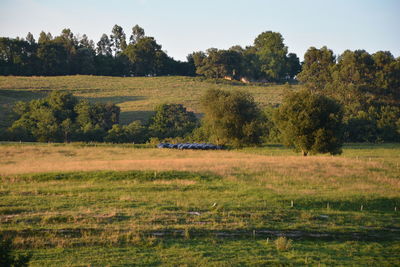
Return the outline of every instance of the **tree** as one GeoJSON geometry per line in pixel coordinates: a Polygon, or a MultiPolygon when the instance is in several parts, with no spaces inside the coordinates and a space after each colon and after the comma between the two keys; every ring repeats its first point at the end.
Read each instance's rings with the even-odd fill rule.
{"type": "Polygon", "coordinates": [[[343,113],[341,105],[332,99],[322,95],[313,93],[308,90],[292,93],[286,96],[282,104],[278,109],[275,116],[284,144],[290,147],[294,147],[297,151],[301,151],[304,157],[311,153],[323,153],[340,154],[342,145],[342,123],[343,113]]]}
{"type": "Polygon", "coordinates": [[[247,92],[237,91],[229,92],[216,89],[211,89],[206,92],[201,101],[205,114],[202,123],[202,127],[205,134],[211,142],[214,142],[219,145],[231,144],[235,146],[241,146],[251,144],[260,144],[262,132],[261,125],[261,112],[251,95],[247,92]]]}
{"type": "Polygon", "coordinates": [[[289,53],[287,57],[287,68],[286,74],[288,78],[293,79],[301,70],[300,60],[299,59],[295,53],[289,53]]]}
{"type": "Polygon", "coordinates": [[[112,55],[111,43],[107,35],[105,34],[103,34],[100,39],[98,43],[97,44],[97,54],[99,55],[103,55],[107,56],[112,55]]]}
{"type": "Polygon", "coordinates": [[[145,33],[144,29],[139,26],[140,25],[135,25],[132,29],[132,33],[130,37],[130,44],[134,44],[138,42],[138,41],[144,37],[145,37],[145,33]]]}
{"type": "Polygon", "coordinates": [[[161,46],[157,43],[153,37],[144,37],[139,39],[137,43],[131,44],[125,49],[124,53],[128,58],[132,64],[132,74],[139,76],[153,75],[157,74],[157,54],[161,53],[161,46]]]}
{"type": "Polygon", "coordinates": [[[337,64],[332,69],[332,81],[328,83],[325,89],[328,95],[334,98],[346,107],[346,114],[352,113],[354,114],[361,110],[366,111],[373,101],[377,100],[377,93],[374,87],[375,69],[374,62],[372,56],[364,50],[359,50],[353,51],[347,50],[339,56],[337,64]]]}
{"type": "Polygon", "coordinates": [[[31,45],[37,44],[36,43],[36,42],[33,35],[31,34],[33,33],[28,32],[27,36],[26,37],[26,41],[31,45]]]}
{"type": "Polygon", "coordinates": [[[62,44],[50,42],[44,42],[39,44],[39,47],[37,51],[37,56],[41,64],[40,74],[45,75],[53,76],[54,75],[63,75],[68,74],[68,52],[62,44]]]}
{"type": "Polygon", "coordinates": [[[286,57],[288,49],[284,44],[282,35],[280,33],[269,31],[260,34],[254,41],[254,45],[255,53],[258,57],[260,66],[259,67],[261,71],[267,80],[272,81],[279,81],[285,79],[287,65],[286,61],[286,57]]]}
{"type": "Polygon", "coordinates": [[[39,36],[38,43],[40,44],[48,42],[52,40],[53,38],[51,34],[52,33],[47,33],[47,34],[43,31],[42,31],[39,36]]]}
{"type": "Polygon", "coordinates": [[[183,105],[179,104],[162,104],[156,108],[156,112],[154,116],[150,119],[149,130],[152,134],[154,136],[162,139],[166,138],[170,138],[183,137],[191,133],[198,125],[198,121],[194,113],[187,110],[183,105]]]}
{"type": "Polygon", "coordinates": [[[207,55],[200,52],[194,53],[192,55],[196,68],[196,73],[204,76],[210,78],[220,78],[227,77],[239,79],[241,75],[242,59],[242,55],[238,52],[234,50],[219,50],[215,48],[207,49],[207,55]]]}
{"type": "Polygon", "coordinates": [[[148,137],[147,134],[147,130],[142,124],[140,121],[134,121],[128,125],[124,125],[124,126],[118,124],[114,124],[111,129],[107,132],[107,134],[104,139],[106,142],[119,143],[145,143],[148,137]]]}
{"type": "Polygon", "coordinates": [[[126,36],[124,32],[122,27],[118,25],[114,25],[113,30],[112,28],[112,33],[110,36],[111,45],[112,45],[115,55],[116,55],[123,51],[126,47],[127,46],[126,41],[126,36]]]}
{"type": "Polygon", "coordinates": [[[328,83],[332,82],[332,69],[335,65],[336,61],[333,52],[325,46],[320,49],[314,47],[310,47],[307,51],[304,56],[304,61],[302,67],[302,71],[297,75],[297,79],[306,85],[307,88],[315,92],[317,91],[320,92],[325,89],[325,87],[328,83]]]}

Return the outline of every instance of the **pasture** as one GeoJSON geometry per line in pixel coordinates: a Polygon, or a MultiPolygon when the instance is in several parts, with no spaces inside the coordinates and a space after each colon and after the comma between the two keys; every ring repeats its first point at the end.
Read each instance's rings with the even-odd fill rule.
{"type": "MultiPolygon", "coordinates": [[[[285,85],[248,85],[238,82],[219,80],[206,80],[198,78],[174,76],[168,77],[110,77],[77,75],[77,76],[42,77],[24,77],[0,76],[0,115],[0,121],[4,119],[7,112],[16,101],[28,101],[34,99],[43,97],[50,92],[54,90],[64,90],[70,92],[76,96],[82,98],[87,99],[92,102],[111,102],[117,104],[121,109],[121,122],[126,124],[135,120],[147,120],[153,113],[154,108],[160,104],[164,104],[177,103],[182,104],[190,110],[196,113],[201,113],[200,102],[200,97],[204,94],[206,90],[211,88],[231,90],[235,89],[248,91],[254,95],[256,101],[262,106],[280,103],[286,87],[285,85]]],[[[297,88],[297,85],[293,85],[292,88],[297,88]]]]}
{"type": "Polygon", "coordinates": [[[13,238],[18,252],[32,252],[32,266],[58,265],[63,266],[105,265],[118,266],[137,265],[141,266],[174,265],[199,266],[282,265],[358,265],[391,266],[398,264],[400,251],[400,144],[369,145],[365,144],[346,145],[341,156],[318,156],[302,157],[279,145],[224,151],[185,151],[149,148],[129,145],[83,144],[47,144],[1,143],[0,148],[0,232],[13,238]],[[276,244],[280,235],[292,240],[291,244],[276,244]]]}

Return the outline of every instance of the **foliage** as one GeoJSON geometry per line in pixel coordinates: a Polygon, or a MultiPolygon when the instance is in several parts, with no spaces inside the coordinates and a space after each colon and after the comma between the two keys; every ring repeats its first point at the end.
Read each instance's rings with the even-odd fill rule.
{"type": "Polygon", "coordinates": [[[168,138],[183,137],[191,133],[198,125],[198,121],[194,113],[186,110],[184,106],[180,104],[162,104],[157,107],[154,116],[150,120],[149,126],[149,130],[153,137],[157,137],[161,139],[168,138]]]}
{"type": "Polygon", "coordinates": [[[284,44],[282,35],[280,33],[269,31],[260,34],[254,41],[254,49],[255,53],[258,57],[259,63],[259,67],[264,77],[269,81],[276,81],[283,80],[288,71],[286,71],[287,65],[287,59],[286,57],[288,49],[284,44]]]}
{"type": "Polygon", "coordinates": [[[202,130],[205,136],[207,136],[211,142],[221,145],[230,144],[236,146],[240,146],[252,144],[260,144],[262,132],[261,123],[261,112],[254,99],[249,93],[241,91],[235,91],[231,92],[215,89],[209,89],[203,97],[201,102],[205,113],[203,120],[202,130]]]}
{"type": "Polygon", "coordinates": [[[103,141],[114,143],[141,143],[141,144],[146,142],[148,138],[147,128],[142,125],[141,121],[135,121],[127,125],[114,124],[111,129],[107,133],[103,141]]]}
{"type": "Polygon", "coordinates": [[[303,82],[308,89],[314,92],[318,92],[333,98],[344,106],[344,120],[347,126],[345,135],[347,141],[357,142],[362,141],[391,141],[398,140],[398,130],[397,125],[398,108],[400,104],[400,59],[395,59],[391,53],[386,51],[379,51],[372,55],[364,50],[357,50],[353,51],[347,50],[340,55],[336,61],[332,51],[325,47],[318,49],[311,47],[306,53],[302,71],[298,74],[298,79],[303,82]]]}
{"type": "Polygon", "coordinates": [[[101,141],[106,131],[112,128],[113,125],[119,122],[119,118],[120,108],[110,103],[100,103],[90,104],[86,101],[80,101],[70,93],[58,91],[53,91],[49,96],[43,99],[33,100],[29,102],[18,102],[14,107],[14,111],[18,116],[17,120],[12,124],[9,130],[15,140],[35,141],[34,140],[43,142],[50,141],[57,142],[62,141],[66,142],[74,140],[95,141],[101,141]]]}
{"type": "Polygon", "coordinates": [[[283,103],[276,112],[276,118],[282,137],[284,144],[302,152],[304,156],[310,153],[322,153],[341,154],[342,141],[342,120],[343,114],[342,107],[335,101],[322,95],[312,93],[309,91],[303,90],[303,91],[291,93],[284,99],[283,103]]]}
{"type": "Polygon", "coordinates": [[[299,58],[293,53],[288,53],[288,48],[284,45],[282,36],[280,33],[268,31],[260,34],[254,41],[254,46],[249,46],[244,49],[240,46],[234,46],[227,50],[219,50],[215,48],[211,48],[205,52],[194,52],[188,56],[188,61],[194,65],[197,74],[202,75],[208,78],[226,78],[239,80],[243,78],[250,80],[274,82],[280,82],[293,79],[301,69],[299,58]]]}

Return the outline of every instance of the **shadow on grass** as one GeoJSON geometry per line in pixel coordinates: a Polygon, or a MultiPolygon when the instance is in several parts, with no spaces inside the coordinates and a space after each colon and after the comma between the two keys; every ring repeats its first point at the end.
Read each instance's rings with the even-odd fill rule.
{"type": "Polygon", "coordinates": [[[300,210],[317,210],[324,209],[338,211],[359,211],[378,212],[393,211],[395,207],[400,208],[400,197],[384,198],[385,197],[377,198],[354,197],[350,200],[328,200],[302,199],[295,201],[295,209],[300,210]]]}
{"type": "Polygon", "coordinates": [[[120,117],[120,121],[124,123],[125,124],[127,124],[133,121],[138,120],[142,121],[142,123],[146,123],[155,112],[151,110],[140,110],[138,111],[127,111],[121,112],[120,117]]]}
{"type": "Polygon", "coordinates": [[[258,228],[234,230],[217,230],[201,229],[197,230],[189,229],[184,230],[171,228],[147,231],[132,232],[131,230],[119,229],[114,230],[97,228],[83,228],[45,229],[41,228],[39,229],[3,230],[0,234],[12,238],[28,238],[46,236],[66,238],[79,238],[91,236],[99,236],[104,232],[118,236],[135,233],[143,237],[149,237],[167,240],[176,239],[174,240],[201,238],[214,239],[229,239],[234,240],[251,239],[255,240],[260,239],[264,240],[268,238],[274,239],[283,236],[295,240],[326,241],[400,241],[400,228],[380,229],[381,230],[369,229],[362,229],[359,231],[323,231],[301,230],[292,229],[290,230],[281,230],[258,228]]]}
{"type": "Polygon", "coordinates": [[[52,173],[33,174],[23,175],[18,176],[23,180],[36,181],[70,180],[80,180],[84,181],[89,180],[103,180],[108,181],[131,180],[135,180],[144,182],[158,180],[184,180],[207,181],[211,181],[217,179],[221,179],[221,177],[211,173],[200,173],[180,171],[95,171],[93,172],[74,172],[52,173]]]}
{"type": "Polygon", "coordinates": [[[82,97],[82,99],[85,99],[93,103],[97,102],[106,103],[110,102],[116,104],[132,101],[138,101],[147,99],[147,97],[141,96],[109,96],[105,97],[101,96],[103,97],[82,97]]]}

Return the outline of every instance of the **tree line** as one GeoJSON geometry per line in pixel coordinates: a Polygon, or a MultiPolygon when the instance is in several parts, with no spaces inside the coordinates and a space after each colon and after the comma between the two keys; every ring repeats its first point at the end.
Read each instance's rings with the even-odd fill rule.
{"type": "Polygon", "coordinates": [[[178,75],[191,76],[200,75],[209,78],[222,78],[277,82],[286,81],[294,78],[301,68],[299,58],[293,53],[288,53],[288,48],[284,45],[282,34],[270,31],[260,34],[254,41],[254,45],[243,48],[239,46],[234,46],[227,50],[220,50],[212,47],[205,52],[200,51],[189,54],[185,62],[175,60],[166,53],[153,37],[146,36],[144,29],[137,25],[132,28],[129,39],[120,25],[114,25],[110,35],[103,34],[97,43],[89,39],[86,34],[76,35],[68,28],[63,30],[59,36],[53,37],[51,33],[41,32],[37,41],[29,31],[25,38],[0,38],[0,75],[20,75],[24,76],[41,75],[45,76],[82,74],[87,75],[122,76],[149,76],[178,75]]]}
{"type": "Polygon", "coordinates": [[[167,55],[153,37],[146,36],[144,29],[137,25],[133,27],[129,40],[121,26],[115,25],[112,29],[110,36],[104,33],[96,44],[85,34],[81,36],[76,35],[69,29],[64,29],[59,36],[53,37],[51,33],[41,32],[37,42],[31,33],[27,34],[26,38],[0,38],[0,75],[20,75],[24,76],[41,75],[45,76],[82,74],[89,75],[118,76],[179,75],[191,75],[191,68],[187,62],[177,61],[167,55]]]}

